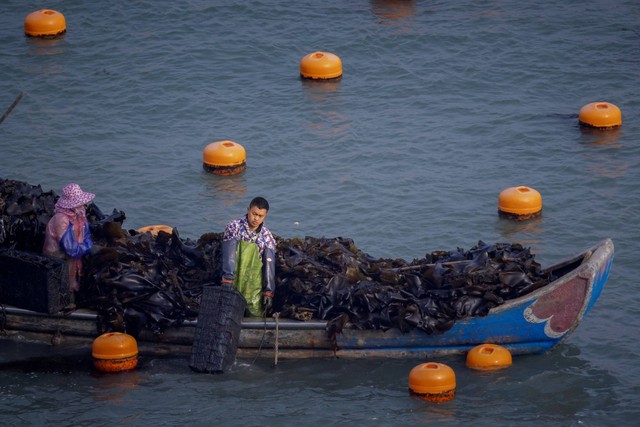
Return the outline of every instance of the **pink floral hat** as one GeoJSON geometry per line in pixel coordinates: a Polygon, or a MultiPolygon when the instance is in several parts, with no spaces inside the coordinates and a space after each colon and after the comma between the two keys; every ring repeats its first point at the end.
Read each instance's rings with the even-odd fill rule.
{"type": "Polygon", "coordinates": [[[69,183],[63,187],[62,194],[55,205],[57,208],[70,209],[84,205],[94,199],[95,194],[82,191],[79,185],[74,183],[69,183]]]}

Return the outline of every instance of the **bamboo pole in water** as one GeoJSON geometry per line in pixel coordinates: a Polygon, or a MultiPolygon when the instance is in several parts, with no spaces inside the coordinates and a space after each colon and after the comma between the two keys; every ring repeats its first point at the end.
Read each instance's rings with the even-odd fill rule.
{"type": "Polygon", "coordinates": [[[22,91],[21,91],[10,106],[6,111],[0,118],[0,124],[4,121],[22,98],[24,94],[22,91]]]}

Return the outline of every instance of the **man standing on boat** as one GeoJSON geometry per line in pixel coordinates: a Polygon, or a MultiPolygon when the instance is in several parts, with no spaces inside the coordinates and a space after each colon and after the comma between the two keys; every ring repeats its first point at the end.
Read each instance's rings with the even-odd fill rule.
{"type": "Polygon", "coordinates": [[[226,226],[222,243],[222,284],[233,284],[236,288],[245,298],[247,302],[247,309],[251,315],[259,317],[268,312],[272,306],[275,287],[275,263],[276,241],[264,222],[269,209],[269,202],[262,197],[256,197],[250,202],[246,215],[231,222],[226,226]]]}
{"type": "Polygon", "coordinates": [[[95,194],[82,191],[79,185],[74,183],[69,183],[63,187],[61,195],[55,205],[55,214],[48,222],[45,233],[45,240],[43,248],[43,253],[50,256],[66,260],[69,270],[70,300],[69,308],[75,308],[75,293],[80,290],[80,278],[82,271],[82,257],[90,252],[92,241],[86,214],[85,206],[94,199],[95,194]]]}

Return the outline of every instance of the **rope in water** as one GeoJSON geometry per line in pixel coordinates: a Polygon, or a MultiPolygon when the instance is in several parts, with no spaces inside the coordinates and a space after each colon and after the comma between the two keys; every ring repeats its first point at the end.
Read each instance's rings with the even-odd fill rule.
{"type": "Polygon", "coordinates": [[[275,334],[274,353],[275,353],[274,358],[274,366],[277,366],[278,362],[279,350],[279,312],[277,312],[273,314],[275,321],[276,326],[275,330],[275,334]]]}
{"type": "MultiPolygon", "coordinates": [[[[273,367],[277,366],[278,362],[279,354],[279,312],[274,312],[273,317],[275,320],[275,331],[274,354],[274,362],[273,367]]],[[[267,323],[266,310],[265,310],[262,317],[263,321],[263,331],[259,346],[256,354],[251,363],[252,366],[259,356],[261,352],[265,340],[267,329],[267,323]]]]}

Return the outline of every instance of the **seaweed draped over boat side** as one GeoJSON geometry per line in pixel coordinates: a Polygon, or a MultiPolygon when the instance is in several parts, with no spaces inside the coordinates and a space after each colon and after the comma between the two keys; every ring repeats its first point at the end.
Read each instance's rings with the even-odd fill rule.
{"type": "MultiPolygon", "coordinates": [[[[546,284],[552,279],[544,274],[528,248],[508,243],[487,244],[481,241],[470,250],[435,251],[413,260],[374,258],[358,249],[352,240],[347,238],[316,238],[312,237],[285,239],[276,236],[278,247],[274,309],[282,317],[302,320],[317,319],[329,320],[329,328],[337,332],[347,321],[362,329],[380,329],[397,328],[405,332],[416,328],[432,334],[442,333],[452,327],[456,320],[469,316],[484,316],[492,308],[546,284]]],[[[88,216],[94,240],[94,248],[84,264],[84,276],[79,305],[99,311],[100,330],[120,330],[136,335],[143,328],[160,334],[167,328],[197,317],[203,285],[220,282],[222,233],[206,232],[196,241],[181,238],[175,228],[171,234],[160,231],[157,236],[123,228],[125,213],[117,210],[107,216],[94,204],[89,205],[88,216]]],[[[17,181],[0,179],[0,249],[41,252],[45,225],[51,217],[57,197],[53,191],[45,192],[40,187],[17,181]]]]}

